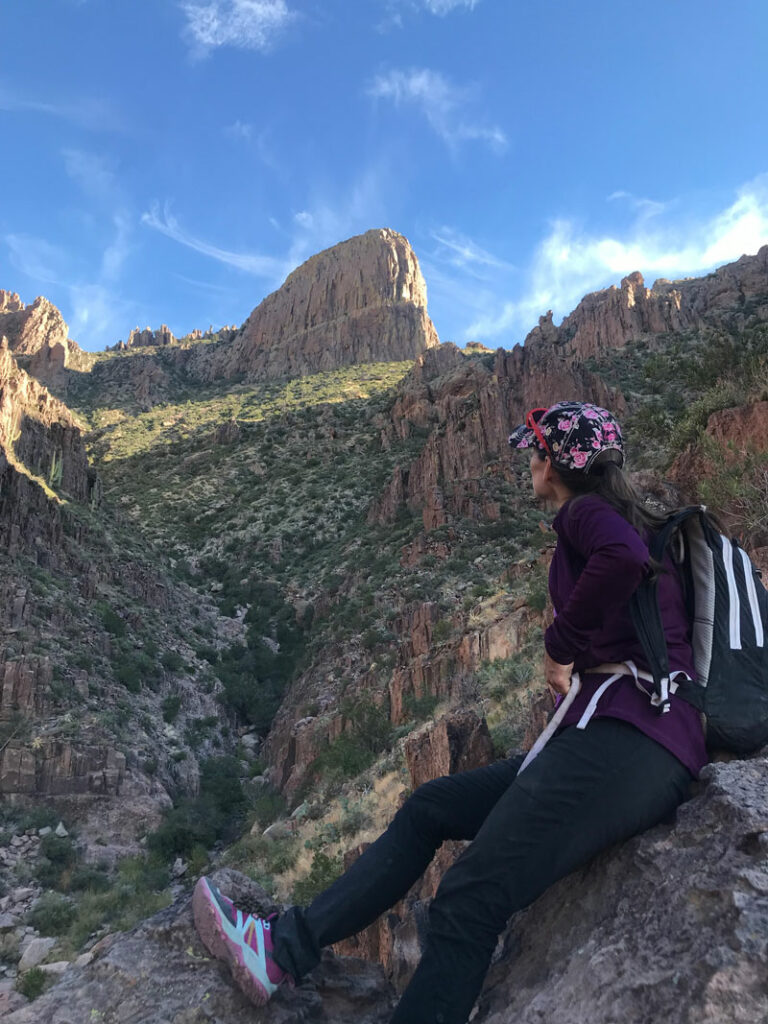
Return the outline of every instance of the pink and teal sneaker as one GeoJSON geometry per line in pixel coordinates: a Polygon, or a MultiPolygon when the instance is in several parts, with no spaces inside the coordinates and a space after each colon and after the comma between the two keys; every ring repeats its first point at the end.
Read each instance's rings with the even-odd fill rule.
{"type": "Polygon", "coordinates": [[[274,961],[272,950],[271,923],[274,918],[264,919],[244,914],[206,878],[202,876],[196,884],[192,901],[195,926],[205,946],[213,956],[227,962],[237,985],[253,1003],[259,1006],[265,1005],[281,983],[291,979],[274,961]]]}

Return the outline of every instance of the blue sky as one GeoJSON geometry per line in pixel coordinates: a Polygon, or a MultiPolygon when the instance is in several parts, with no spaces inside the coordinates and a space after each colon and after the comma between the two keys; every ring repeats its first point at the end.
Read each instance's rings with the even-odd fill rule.
{"type": "Polygon", "coordinates": [[[603,0],[281,0],[3,0],[3,51],[0,66],[0,286],[20,292],[26,302],[43,293],[61,308],[75,340],[94,350],[126,337],[131,327],[167,323],[178,336],[196,327],[237,323],[311,253],[372,227],[391,226],[411,239],[427,279],[430,311],[442,339],[512,347],[550,307],[559,321],[583,295],[639,268],[647,279],[695,275],[768,243],[768,4],[763,0],[650,0],[642,5],[603,0]]]}

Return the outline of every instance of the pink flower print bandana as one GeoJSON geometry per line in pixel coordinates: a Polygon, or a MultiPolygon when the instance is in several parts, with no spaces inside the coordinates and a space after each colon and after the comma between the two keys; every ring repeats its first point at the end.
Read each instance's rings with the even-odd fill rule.
{"type": "Polygon", "coordinates": [[[548,452],[554,464],[563,468],[588,472],[591,464],[599,453],[608,449],[617,450],[624,458],[624,447],[619,424],[610,412],[594,404],[571,401],[562,401],[545,410],[536,410],[532,413],[536,426],[546,443],[542,445],[534,430],[525,423],[516,428],[509,437],[510,446],[520,449],[535,447],[548,452]]]}

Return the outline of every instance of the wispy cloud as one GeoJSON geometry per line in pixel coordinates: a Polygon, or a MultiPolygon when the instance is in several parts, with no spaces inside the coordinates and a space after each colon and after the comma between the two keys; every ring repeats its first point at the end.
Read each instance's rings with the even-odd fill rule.
{"type": "Polygon", "coordinates": [[[109,161],[105,156],[73,148],[66,148],[62,152],[66,174],[81,187],[86,196],[100,200],[111,199],[118,190],[118,183],[116,175],[109,161]]]}
{"type": "Polygon", "coordinates": [[[432,129],[451,147],[470,141],[480,141],[488,144],[499,152],[507,147],[507,137],[500,127],[490,124],[483,118],[472,113],[475,102],[474,89],[457,86],[439,71],[424,68],[408,70],[396,69],[377,75],[368,86],[368,95],[376,99],[385,99],[394,102],[396,106],[409,105],[418,110],[427,120],[432,129]]]}
{"type": "Polygon", "coordinates": [[[744,185],[733,202],[724,209],[706,217],[673,224],[654,218],[652,222],[641,212],[625,234],[592,235],[566,218],[556,220],[535,251],[523,293],[520,298],[498,303],[496,309],[476,318],[464,332],[465,337],[492,338],[511,333],[518,342],[542,313],[551,308],[558,319],[567,314],[587,292],[603,287],[632,271],[675,278],[703,272],[757,250],[768,241],[768,177],[767,173],[744,185]]]}
{"type": "Polygon", "coordinates": [[[515,269],[513,265],[488,251],[468,236],[448,226],[443,227],[432,233],[432,237],[438,244],[438,248],[432,256],[439,261],[447,263],[458,269],[482,276],[488,269],[511,271],[515,269]]]}
{"type": "Polygon", "coordinates": [[[171,212],[170,204],[166,203],[161,209],[159,203],[153,203],[150,210],[141,215],[142,223],[181,244],[195,251],[255,276],[275,280],[282,278],[286,272],[284,260],[261,254],[227,250],[207,242],[186,231],[171,212]]]}
{"type": "Polygon", "coordinates": [[[288,8],[285,0],[207,0],[203,2],[182,1],[180,7],[187,19],[185,32],[198,55],[204,55],[218,47],[227,46],[264,52],[270,48],[277,38],[297,14],[288,8]]]}
{"type": "Polygon", "coordinates": [[[62,274],[70,255],[66,250],[43,239],[23,233],[12,233],[6,235],[4,239],[9,251],[9,260],[13,268],[34,281],[45,284],[61,284],[62,274]]]}
{"type": "Polygon", "coordinates": [[[245,273],[266,280],[272,287],[280,285],[289,272],[315,253],[366,229],[377,223],[384,224],[383,182],[387,173],[386,167],[379,166],[363,174],[349,186],[335,188],[332,200],[319,194],[311,198],[305,207],[291,214],[284,224],[273,217],[268,222],[282,240],[277,252],[240,252],[226,249],[202,239],[183,227],[171,211],[170,204],[153,203],[150,209],[142,215],[141,221],[145,226],[158,231],[182,245],[222,263],[235,267],[245,273]]]}
{"type": "Polygon", "coordinates": [[[421,6],[432,14],[441,15],[445,15],[459,9],[465,9],[472,10],[479,4],[480,0],[421,0],[421,6]]]}
{"type": "Polygon", "coordinates": [[[85,129],[93,131],[122,132],[125,128],[122,116],[112,104],[107,100],[84,97],[74,100],[59,100],[54,101],[22,97],[5,88],[0,85],[0,110],[11,113],[38,114],[63,120],[85,129]]]}
{"type": "Polygon", "coordinates": [[[242,121],[238,118],[235,122],[224,127],[223,131],[226,136],[235,139],[239,139],[250,140],[252,136],[254,127],[252,123],[242,121]]]}
{"type": "Polygon", "coordinates": [[[53,244],[44,239],[25,234],[7,234],[4,239],[8,248],[11,265],[34,283],[34,287],[48,285],[60,290],[67,299],[70,336],[91,349],[114,343],[131,318],[133,304],[121,297],[119,287],[125,260],[130,250],[131,222],[124,214],[116,214],[112,219],[110,236],[99,254],[97,267],[90,266],[85,259],[75,257],[71,250],[53,244]]]}
{"type": "Polygon", "coordinates": [[[669,209],[672,204],[646,198],[636,196],[624,190],[619,190],[614,192],[607,197],[607,202],[620,202],[625,204],[638,214],[646,218],[655,217],[669,209]]]}
{"type": "Polygon", "coordinates": [[[380,31],[385,31],[395,28],[403,28],[403,11],[408,10],[415,12],[421,11],[440,16],[444,16],[459,10],[472,11],[479,5],[480,0],[386,0],[387,14],[378,27],[380,31]]]}

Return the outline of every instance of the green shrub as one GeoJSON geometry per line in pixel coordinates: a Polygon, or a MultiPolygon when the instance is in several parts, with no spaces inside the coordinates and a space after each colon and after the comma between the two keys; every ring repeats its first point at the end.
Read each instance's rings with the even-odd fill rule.
{"type": "Polygon", "coordinates": [[[59,936],[66,932],[71,923],[73,914],[73,907],[70,900],[56,893],[44,893],[36,902],[27,915],[26,921],[44,936],[59,936]]]}
{"type": "Polygon", "coordinates": [[[262,789],[260,793],[250,801],[251,807],[261,827],[265,828],[284,814],[286,810],[286,802],[284,796],[270,786],[262,789]]]}
{"type": "Polygon", "coordinates": [[[313,778],[319,777],[329,781],[341,781],[359,774],[372,764],[375,754],[356,737],[348,733],[343,733],[319,753],[308,769],[308,775],[313,778]]]}
{"type": "Polygon", "coordinates": [[[239,778],[239,765],[234,757],[209,758],[201,763],[200,782],[200,791],[197,797],[183,799],[167,813],[161,825],[147,837],[148,849],[164,861],[171,860],[178,856],[189,856],[197,845],[208,849],[218,840],[233,833],[245,809],[245,800],[239,778]]]}
{"type": "Polygon", "coordinates": [[[33,1001],[40,996],[46,987],[48,977],[45,972],[38,967],[34,967],[24,973],[18,976],[16,983],[17,990],[24,996],[31,1001],[33,1001]]]}
{"type": "Polygon", "coordinates": [[[184,660],[176,651],[168,650],[163,653],[160,660],[163,667],[170,672],[179,672],[184,666],[184,660]]]}
{"type": "Polygon", "coordinates": [[[101,610],[101,615],[102,623],[106,631],[116,637],[123,637],[126,633],[127,628],[125,620],[112,608],[107,605],[102,605],[101,610]]]}
{"type": "Polygon", "coordinates": [[[123,660],[117,663],[113,662],[113,670],[116,678],[130,693],[140,693],[142,680],[140,670],[132,660],[123,660]]]}
{"type": "Polygon", "coordinates": [[[432,716],[439,701],[438,696],[426,693],[420,696],[413,694],[409,694],[404,698],[403,705],[404,716],[407,721],[421,722],[426,720],[432,716]]]}
{"type": "Polygon", "coordinates": [[[69,880],[68,888],[70,892],[82,892],[86,891],[103,892],[109,890],[111,883],[105,872],[90,865],[84,865],[74,869],[69,880]]]}
{"type": "Polygon", "coordinates": [[[162,715],[165,722],[170,724],[175,720],[180,710],[182,702],[182,697],[177,694],[166,696],[162,703],[162,715]]]}
{"type": "Polygon", "coordinates": [[[314,854],[309,874],[303,879],[296,882],[293,889],[292,902],[301,906],[307,906],[322,892],[330,886],[341,874],[343,870],[341,855],[332,857],[320,850],[314,854]]]}
{"type": "Polygon", "coordinates": [[[450,621],[445,619],[441,619],[433,625],[432,633],[432,637],[435,642],[440,643],[448,640],[451,635],[452,629],[450,621]]]}

